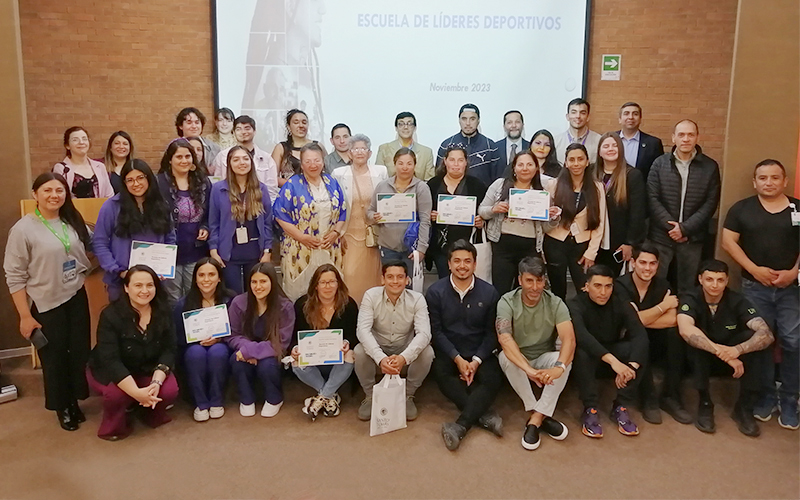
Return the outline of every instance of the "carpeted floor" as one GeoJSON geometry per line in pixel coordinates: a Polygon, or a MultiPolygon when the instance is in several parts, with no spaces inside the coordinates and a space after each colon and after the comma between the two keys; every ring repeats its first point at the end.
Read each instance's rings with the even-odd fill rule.
{"type": "MultiPolygon", "coordinates": [[[[740,435],[729,416],[735,393],[729,381],[714,381],[718,433],[703,435],[691,425],[682,426],[667,416],[660,427],[643,422],[638,412],[632,412],[642,432],[638,437],[622,437],[604,414],[605,438],[596,441],[581,435],[578,420],[581,408],[573,388],[567,388],[556,416],[567,424],[571,435],[562,443],[544,436],[540,449],[528,453],[519,444],[526,416],[516,395],[506,385],[494,405],[506,422],[506,436],[500,440],[482,429],[472,429],[456,454],[445,450],[440,435],[441,422],[455,419],[455,407],[444,399],[433,381],[427,381],[418,394],[419,418],[406,429],[370,439],[368,422],[359,422],[355,415],[361,396],[345,394],[341,416],[312,423],[299,411],[302,399],[312,393],[295,379],[286,384],[286,404],[276,418],[240,417],[234,393],[230,394],[224,419],[197,424],[192,419],[190,406],[181,401],[171,412],[174,421],[153,431],[136,421],[134,434],[121,442],[107,442],[96,438],[101,409],[97,396],[82,404],[89,419],[77,432],[68,433],[58,427],[54,414],[43,409],[43,398],[35,394],[0,406],[0,499],[348,499],[497,499],[558,498],[799,498],[800,433],[779,428],[775,418],[761,425],[762,437],[754,439],[740,435]]],[[[611,381],[604,383],[603,405],[611,404],[611,381]]],[[[694,410],[695,400],[687,397],[689,410],[694,410]]]]}

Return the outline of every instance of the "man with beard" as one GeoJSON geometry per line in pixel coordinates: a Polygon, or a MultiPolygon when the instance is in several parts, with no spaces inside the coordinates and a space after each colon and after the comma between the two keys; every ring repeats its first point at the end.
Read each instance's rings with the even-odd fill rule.
{"type": "Polygon", "coordinates": [[[499,158],[499,164],[504,169],[508,166],[517,153],[528,150],[531,143],[522,137],[524,126],[524,121],[522,113],[516,110],[506,111],[503,120],[503,125],[506,136],[501,140],[496,142],[499,158]]]}

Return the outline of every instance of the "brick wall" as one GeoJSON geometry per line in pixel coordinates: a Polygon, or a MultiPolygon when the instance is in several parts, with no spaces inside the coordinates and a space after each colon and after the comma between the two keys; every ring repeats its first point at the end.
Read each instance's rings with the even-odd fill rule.
{"type": "MultiPolygon", "coordinates": [[[[210,6],[207,0],[185,0],[179,3],[145,0],[124,3],[91,1],[19,0],[33,175],[47,170],[63,157],[62,132],[69,126],[82,123],[93,135],[92,157],[101,157],[109,134],[122,127],[133,135],[139,155],[152,164],[159,161],[165,144],[174,137],[173,117],[181,107],[193,105],[210,112],[213,99],[210,20],[210,6]]],[[[701,143],[712,157],[722,160],[737,5],[736,0],[709,0],[696,7],[677,0],[626,2],[594,0],[590,49],[590,77],[588,97],[592,105],[592,128],[600,132],[617,128],[617,106],[628,100],[638,101],[644,108],[644,129],[670,143],[671,125],[681,117],[691,117],[701,124],[701,143]],[[622,53],[622,80],[617,82],[600,81],[600,62],[602,53],[622,53]]]]}

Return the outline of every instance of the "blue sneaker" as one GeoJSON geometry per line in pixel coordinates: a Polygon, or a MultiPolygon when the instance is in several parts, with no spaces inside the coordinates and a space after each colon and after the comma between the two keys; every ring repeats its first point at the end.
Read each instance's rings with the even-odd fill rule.
{"type": "Polygon", "coordinates": [[[757,419],[763,422],[767,422],[772,418],[772,414],[778,409],[778,398],[774,393],[770,393],[761,397],[754,407],[753,412],[753,416],[757,419]]]}
{"type": "Polygon", "coordinates": [[[781,427],[792,430],[796,430],[800,427],[800,423],[798,420],[798,400],[793,398],[786,399],[782,398],[780,402],[780,415],[778,419],[778,422],[781,427]]]}
{"type": "Polygon", "coordinates": [[[628,436],[635,436],[639,434],[639,430],[635,423],[631,419],[625,406],[617,405],[611,413],[610,418],[618,423],[618,429],[621,434],[628,436]]]}
{"type": "Polygon", "coordinates": [[[603,432],[596,407],[585,408],[583,418],[582,433],[588,437],[595,438],[603,438],[603,432]]]}

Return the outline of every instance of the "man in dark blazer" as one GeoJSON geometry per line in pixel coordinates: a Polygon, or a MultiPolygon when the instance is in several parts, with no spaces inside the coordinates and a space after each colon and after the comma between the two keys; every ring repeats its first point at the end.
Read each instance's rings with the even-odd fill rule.
{"type": "Polygon", "coordinates": [[[498,155],[500,159],[499,165],[503,174],[507,167],[512,160],[515,154],[529,149],[531,143],[522,137],[524,126],[524,120],[521,112],[516,110],[511,110],[504,113],[503,124],[504,130],[506,135],[503,139],[495,143],[498,150],[498,155]]]}
{"type": "Polygon", "coordinates": [[[619,113],[619,122],[622,128],[618,133],[623,142],[627,163],[641,171],[646,182],[653,161],[664,153],[664,148],[661,139],[645,133],[640,130],[642,114],[641,106],[634,102],[627,102],[621,106],[619,113]]]}

